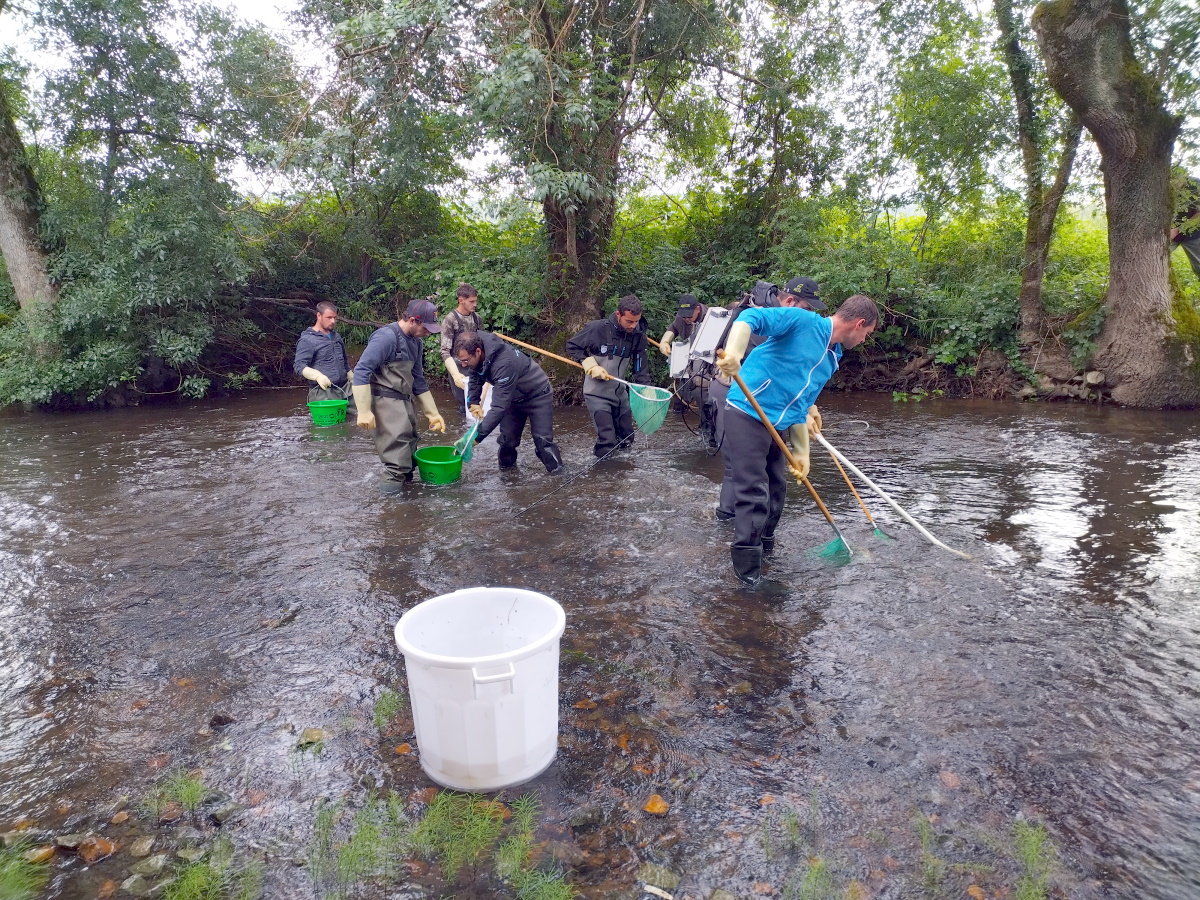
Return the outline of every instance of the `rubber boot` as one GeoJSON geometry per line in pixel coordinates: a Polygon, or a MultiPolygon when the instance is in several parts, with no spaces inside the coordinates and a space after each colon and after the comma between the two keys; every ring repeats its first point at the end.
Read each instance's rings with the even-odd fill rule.
{"type": "Polygon", "coordinates": [[[763,552],[764,555],[771,555],[775,548],[775,536],[765,536],[761,537],[763,552]]]}
{"type": "Polygon", "coordinates": [[[501,445],[498,454],[499,469],[510,469],[515,467],[517,463],[517,448],[506,445],[501,445]]]}
{"type": "Polygon", "coordinates": [[[731,544],[731,558],[735,573],[742,582],[750,586],[757,584],[761,578],[761,568],[763,552],[761,547],[743,547],[731,544]]]}

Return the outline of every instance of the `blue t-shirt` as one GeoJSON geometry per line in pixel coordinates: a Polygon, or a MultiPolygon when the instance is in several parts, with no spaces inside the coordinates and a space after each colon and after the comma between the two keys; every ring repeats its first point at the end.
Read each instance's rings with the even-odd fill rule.
{"type": "MultiPolygon", "coordinates": [[[[776,429],[783,430],[806,420],[808,407],[814,404],[821,390],[838,367],[842,352],[841,344],[829,346],[833,328],[831,319],[797,307],[751,308],[742,312],[737,321],[748,323],[754,335],[765,336],[766,340],[747,356],[739,374],[776,429]]],[[[728,403],[756,420],[758,415],[736,382],[728,393],[728,403]]]]}

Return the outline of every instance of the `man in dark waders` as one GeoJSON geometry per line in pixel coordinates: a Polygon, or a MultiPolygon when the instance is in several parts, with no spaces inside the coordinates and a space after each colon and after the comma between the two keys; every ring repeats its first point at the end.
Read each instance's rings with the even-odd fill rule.
{"type": "Polygon", "coordinates": [[[347,397],[346,388],[352,381],[344,339],[335,331],[338,317],[337,308],[331,301],[320,301],[316,306],[316,320],[313,326],[305,330],[298,339],[294,363],[294,372],[314,383],[309,390],[307,402],[335,399],[349,399],[347,415],[356,415],[356,410],[352,396],[347,397]]]}
{"type": "Polygon", "coordinates": [[[482,420],[475,438],[477,444],[499,426],[499,467],[505,469],[516,467],[517,452],[525,425],[528,420],[536,454],[551,475],[563,473],[562,455],[553,438],[552,409],[552,388],[549,378],[537,363],[518,349],[489,332],[462,332],[455,340],[453,350],[458,369],[468,378],[467,401],[472,414],[482,420]],[[480,405],[484,383],[492,384],[492,405],[486,417],[480,405]]]}
{"type": "MultiPolygon", "coordinates": [[[[773,303],[768,291],[758,291],[754,294],[746,294],[734,308],[734,321],[745,310],[754,306],[772,308],[777,305],[781,307],[793,307],[814,311],[826,311],[827,307],[819,298],[819,286],[815,280],[804,277],[795,277],[787,282],[782,292],[778,294],[778,303],[773,303]]],[[[712,379],[709,385],[709,398],[711,413],[714,423],[715,439],[718,447],[723,445],[723,414],[731,381],[727,376],[719,375],[712,379]]],[[[715,513],[716,520],[726,522],[734,520],[734,494],[731,468],[726,461],[720,497],[715,513]]],[[[752,336],[747,354],[764,339],[752,336]]]]}
{"type": "MultiPolygon", "coordinates": [[[[748,309],[733,324],[717,368],[731,378],[740,371],[745,384],[777,431],[790,430],[798,468],[790,470],[798,479],[808,474],[810,430],[819,430],[814,403],[822,388],[837,369],[843,350],[857,347],[872,333],[879,321],[878,308],[865,294],[847,298],[830,319],[799,308],[748,309]],[[766,338],[741,367],[752,334],[766,338]]],[[[760,580],[763,555],[774,550],[776,529],[786,498],[785,470],[791,467],[739,385],[732,385],[724,414],[723,453],[732,476],[735,539],[731,545],[731,558],[737,578],[752,586],[760,580]]]]}
{"type": "Polygon", "coordinates": [[[435,306],[428,299],[409,302],[403,319],[374,331],[355,369],[353,392],[358,408],[357,425],[366,429],[374,429],[375,447],[385,470],[382,480],[383,491],[390,492],[413,479],[413,455],[416,449],[418,428],[414,400],[419,403],[433,432],[445,433],[445,423],[437,408],[423,373],[423,338],[440,330],[435,306]]]}
{"type": "Polygon", "coordinates": [[[568,356],[582,364],[585,372],[584,399],[593,419],[597,434],[594,453],[598,457],[603,457],[633,436],[635,429],[626,385],[611,380],[614,376],[636,384],[648,384],[650,375],[647,354],[646,323],[642,317],[643,307],[636,295],[626,295],[620,299],[616,312],[607,318],[590,322],[566,344],[568,356]]]}

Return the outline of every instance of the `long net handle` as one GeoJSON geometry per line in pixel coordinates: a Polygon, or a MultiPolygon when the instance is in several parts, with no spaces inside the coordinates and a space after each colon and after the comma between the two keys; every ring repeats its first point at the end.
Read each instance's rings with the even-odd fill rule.
{"type": "MultiPolygon", "coordinates": [[[[573,360],[553,353],[549,351],[494,331],[495,336],[521,347],[544,355],[580,369],[584,369],[581,364],[573,360]]],[[[637,386],[626,380],[610,375],[609,380],[618,382],[632,388],[637,386]]]]}
{"type": "Polygon", "coordinates": [[[922,526],[895,501],[822,436],[818,433],[817,438],[831,454],[838,458],[858,476],[882,498],[892,506],[900,515],[931,543],[951,553],[966,559],[972,558],[969,554],[947,546],[935,537],[922,526]]]}
{"type": "Polygon", "coordinates": [[[497,332],[493,332],[495,336],[521,347],[552,358],[582,370],[583,366],[579,363],[570,359],[553,353],[544,349],[524,342],[497,332]]]}
{"type": "Polygon", "coordinates": [[[867,519],[874,528],[878,527],[872,515],[869,511],[850,478],[840,462],[834,454],[830,452],[831,459],[841,474],[850,490],[859,504],[867,519]]]}

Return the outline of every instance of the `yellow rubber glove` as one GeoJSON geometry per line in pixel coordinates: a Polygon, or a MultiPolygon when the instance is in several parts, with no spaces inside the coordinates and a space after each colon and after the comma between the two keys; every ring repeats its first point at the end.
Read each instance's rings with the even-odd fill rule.
{"type": "Polygon", "coordinates": [[[793,449],[792,456],[799,465],[799,469],[789,462],[788,467],[790,472],[799,480],[806,477],[810,470],[810,444],[807,423],[790,426],[790,433],[793,449]]]}
{"type": "Polygon", "coordinates": [[[809,407],[806,421],[807,429],[810,435],[814,435],[823,431],[823,420],[819,410],[815,404],[809,407]]]}
{"type": "Polygon", "coordinates": [[[461,373],[456,362],[452,357],[448,357],[444,362],[447,371],[456,386],[461,390],[466,390],[467,386],[467,380],[461,373]]]}
{"type": "Polygon", "coordinates": [[[739,321],[735,321],[730,330],[723,353],[719,358],[716,365],[720,372],[731,378],[740,371],[741,362],[745,354],[751,333],[749,324],[739,321]]]}
{"type": "Polygon", "coordinates": [[[481,404],[474,404],[469,407],[469,412],[478,419],[483,419],[485,414],[481,404]]]}
{"type": "Polygon", "coordinates": [[[672,350],[672,342],[675,336],[673,332],[668,329],[663,335],[658,345],[661,352],[665,355],[669,357],[672,350]]]}
{"type": "Polygon", "coordinates": [[[301,372],[302,376],[309,380],[314,381],[320,387],[327,390],[331,388],[331,380],[324,374],[314,368],[306,367],[301,372]]]}
{"type": "Polygon", "coordinates": [[[376,425],[376,420],[372,410],[372,399],[370,385],[353,385],[352,392],[357,410],[357,426],[366,429],[374,429],[376,425]]]}
{"type": "Polygon", "coordinates": [[[422,409],[428,420],[429,429],[437,433],[444,433],[446,429],[444,420],[438,411],[432,393],[428,391],[424,393],[416,395],[416,398],[420,404],[422,409]]]}
{"type": "Polygon", "coordinates": [[[584,370],[586,375],[599,380],[611,380],[612,376],[596,362],[594,358],[589,356],[583,360],[581,364],[584,370]]]}

